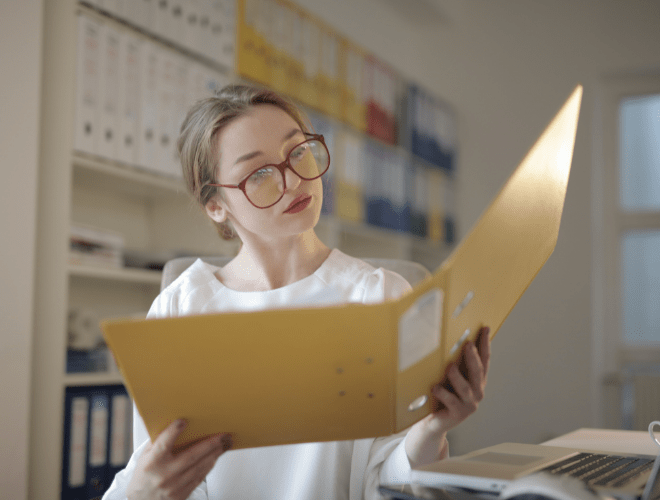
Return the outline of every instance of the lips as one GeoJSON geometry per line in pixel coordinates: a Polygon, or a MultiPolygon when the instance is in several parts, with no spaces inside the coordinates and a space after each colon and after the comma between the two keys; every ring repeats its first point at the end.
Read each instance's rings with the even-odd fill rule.
{"type": "Polygon", "coordinates": [[[301,194],[293,200],[284,212],[287,213],[295,213],[302,210],[307,207],[311,200],[311,196],[306,194],[301,194]]]}

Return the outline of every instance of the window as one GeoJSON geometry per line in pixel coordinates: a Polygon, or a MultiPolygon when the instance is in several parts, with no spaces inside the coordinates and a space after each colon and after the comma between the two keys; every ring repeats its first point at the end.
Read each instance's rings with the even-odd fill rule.
{"type": "Polygon", "coordinates": [[[660,404],[660,75],[612,76],[604,80],[598,90],[595,109],[596,132],[594,136],[593,203],[593,348],[593,382],[598,406],[596,424],[605,427],[645,428],[658,414],[652,414],[660,404]]]}
{"type": "Polygon", "coordinates": [[[657,219],[660,215],[660,94],[623,98],[619,104],[619,169],[619,218],[622,222],[620,229],[620,257],[622,326],[621,341],[624,346],[643,346],[651,344],[660,344],[660,225],[657,219]]]}

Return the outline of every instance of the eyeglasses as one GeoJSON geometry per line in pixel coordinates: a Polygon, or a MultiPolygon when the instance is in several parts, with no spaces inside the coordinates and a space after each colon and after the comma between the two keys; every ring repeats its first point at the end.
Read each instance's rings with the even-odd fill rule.
{"type": "Polygon", "coordinates": [[[250,203],[258,208],[269,208],[281,200],[286,190],[286,180],[285,169],[288,168],[300,178],[309,181],[319,178],[328,170],[330,162],[330,155],[322,135],[304,133],[307,140],[298,144],[291,149],[284,161],[278,164],[269,164],[258,168],[253,171],[237,184],[219,184],[209,183],[210,186],[241,189],[250,203]]]}

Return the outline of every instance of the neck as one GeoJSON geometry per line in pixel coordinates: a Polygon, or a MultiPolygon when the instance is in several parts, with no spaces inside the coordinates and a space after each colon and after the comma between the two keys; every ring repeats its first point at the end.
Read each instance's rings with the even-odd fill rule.
{"type": "Polygon", "coordinates": [[[276,289],[298,281],[313,274],[327,258],[330,253],[330,249],[320,241],[313,229],[303,233],[280,239],[267,241],[247,238],[243,243],[241,250],[235,259],[224,268],[222,279],[226,286],[244,291],[260,291],[276,289]]]}

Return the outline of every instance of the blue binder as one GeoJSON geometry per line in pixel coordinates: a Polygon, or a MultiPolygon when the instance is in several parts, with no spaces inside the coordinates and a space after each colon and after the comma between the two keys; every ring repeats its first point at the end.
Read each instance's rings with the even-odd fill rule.
{"type": "Polygon", "coordinates": [[[108,431],[108,476],[107,481],[108,487],[111,485],[115,475],[126,466],[130,457],[132,450],[132,403],[124,385],[118,385],[108,387],[110,417],[108,431]]]}
{"type": "Polygon", "coordinates": [[[88,437],[87,468],[87,500],[100,500],[108,487],[108,435],[109,413],[109,399],[107,387],[90,387],[90,404],[88,437]]]}

